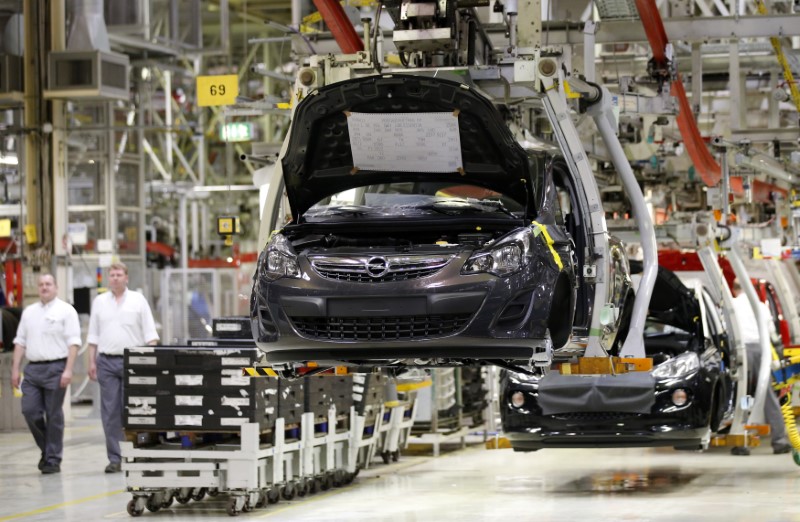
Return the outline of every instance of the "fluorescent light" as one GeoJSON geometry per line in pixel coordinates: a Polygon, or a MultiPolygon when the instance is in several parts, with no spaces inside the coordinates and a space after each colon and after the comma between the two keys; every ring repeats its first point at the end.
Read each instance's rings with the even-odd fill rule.
{"type": "Polygon", "coordinates": [[[18,165],[18,158],[15,156],[8,156],[0,155],[0,164],[11,165],[18,165]]]}

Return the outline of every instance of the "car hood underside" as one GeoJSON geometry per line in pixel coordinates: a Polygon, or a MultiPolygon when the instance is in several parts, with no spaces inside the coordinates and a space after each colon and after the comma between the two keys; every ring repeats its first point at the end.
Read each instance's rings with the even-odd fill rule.
{"type": "Polygon", "coordinates": [[[295,222],[313,205],[331,195],[360,186],[399,182],[455,182],[483,187],[507,195],[526,207],[529,215],[535,215],[534,194],[539,179],[536,175],[544,169],[545,154],[528,153],[517,143],[498,110],[488,100],[466,85],[448,80],[406,75],[386,75],[361,78],[332,84],[310,94],[297,105],[286,151],[282,159],[282,167],[288,196],[295,222]],[[458,135],[460,139],[462,168],[449,172],[411,172],[361,169],[354,164],[348,120],[353,113],[380,114],[404,114],[451,113],[458,118],[458,135]]]}

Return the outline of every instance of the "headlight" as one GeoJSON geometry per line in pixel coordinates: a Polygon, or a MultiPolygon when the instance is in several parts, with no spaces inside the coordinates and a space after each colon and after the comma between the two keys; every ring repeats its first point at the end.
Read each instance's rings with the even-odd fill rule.
{"type": "Polygon", "coordinates": [[[699,369],[700,365],[700,361],[698,355],[693,352],[686,352],[674,358],[659,364],[652,372],[653,377],[660,379],[673,378],[681,377],[689,374],[699,369]]]}
{"type": "Polygon", "coordinates": [[[462,274],[489,273],[501,277],[517,272],[527,265],[530,258],[530,247],[532,239],[532,229],[524,229],[502,239],[490,249],[477,252],[468,259],[461,271],[462,274]]]}
{"type": "Polygon", "coordinates": [[[301,277],[296,255],[292,246],[288,239],[284,236],[280,234],[275,234],[267,245],[266,264],[265,271],[267,276],[273,279],[284,277],[288,277],[297,278],[301,277]]]}

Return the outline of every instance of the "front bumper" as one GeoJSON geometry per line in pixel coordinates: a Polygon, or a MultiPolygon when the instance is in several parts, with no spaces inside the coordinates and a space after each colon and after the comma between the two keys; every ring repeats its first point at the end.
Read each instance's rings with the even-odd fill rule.
{"type": "Polygon", "coordinates": [[[615,397],[613,409],[605,409],[600,405],[594,404],[591,410],[576,407],[569,411],[561,411],[545,415],[539,403],[538,384],[507,378],[503,384],[503,403],[501,409],[503,428],[515,450],[527,451],[550,447],[595,447],[700,446],[708,441],[710,434],[709,422],[711,410],[713,382],[706,379],[707,375],[701,370],[685,378],[666,381],[654,381],[652,406],[646,411],[641,411],[641,396],[632,393],[630,407],[625,406],[621,396],[615,397]],[[673,404],[671,398],[673,392],[679,388],[686,391],[690,399],[685,405],[678,407],[673,404]],[[521,409],[511,405],[509,398],[515,392],[523,393],[525,400],[521,409]]]}
{"type": "Polygon", "coordinates": [[[421,358],[530,360],[534,353],[544,350],[547,343],[546,331],[558,269],[539,263],[532,263],[518,274],[503,278],[486,274],[462,275],[460,271],[469,254],[464,252],[433,276],[413,280],[364,284],[326,279],[315,272],[304,257],[298,258],[303,278],[283,278],[272,281],[261,278],[255,282],[251,307],[254,334],[259,348],[266,353],[268,363],[282,363],[308,361],[355,361],[421,358]]]}

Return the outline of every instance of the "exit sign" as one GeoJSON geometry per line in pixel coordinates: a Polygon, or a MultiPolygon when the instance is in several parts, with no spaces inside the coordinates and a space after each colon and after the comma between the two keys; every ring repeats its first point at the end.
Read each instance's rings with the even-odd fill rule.
{"type": "Polygon", "coordinates": [[[234,142],[251,141],[254,136],[254,124],[246,122],[232,122],[224,124],[220,128],[220,140],[228,142],[234,142]]]}

